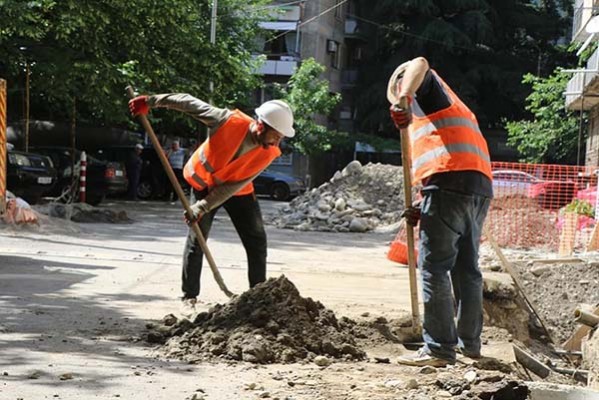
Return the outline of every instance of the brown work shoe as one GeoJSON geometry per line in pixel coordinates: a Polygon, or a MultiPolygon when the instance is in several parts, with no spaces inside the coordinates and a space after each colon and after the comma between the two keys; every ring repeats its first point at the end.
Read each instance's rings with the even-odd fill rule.
{"type": "Polygon", "coordinates": [[[423,347],[416,352],[405,356],[398,357],[398,363],[406,365],[415,366],[425,366],[440,367],[444,367],[451,364],[455,364],[455,361],[446,360],[441,358],[436,357],[429,352],[427,348],[423,347]]]}

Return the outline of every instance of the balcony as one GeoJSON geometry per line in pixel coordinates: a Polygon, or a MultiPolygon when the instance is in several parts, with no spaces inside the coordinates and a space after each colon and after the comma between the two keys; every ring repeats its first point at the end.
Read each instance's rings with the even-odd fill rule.
{"type": "Polygon", "coordinates": [[[577,72],[573,76],[568,83],[566,89],[565,105],[568,110],[588,110],[599,104],[599,48],[593,54],[587,63],[585,71],[577,72]]]}
{"type": "Polygon", "coordinates": [[[294,72],[298,65],[298,58],[291,56],[281,56],[276,59],[267,59],[255,73],[262,75],[292,76],[294,72]]]}
{"type": "Polygon", "coordinates": [[[576,0],[574,7],[573,23],[572,28],[572,42],[584,42],[589,36],[585,29],[588,23],[592,17],[599,14],[599,0],[576,0]]]}

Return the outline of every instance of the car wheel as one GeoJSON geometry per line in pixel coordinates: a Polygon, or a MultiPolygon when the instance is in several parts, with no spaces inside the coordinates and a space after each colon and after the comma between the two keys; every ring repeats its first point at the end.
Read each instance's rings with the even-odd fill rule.
{"type": "Polygon", "coordinates": [[[152,186],[150,182],[148,181],[143,181],[139,183],[137,190],[137,197],[143,200],[145,200],[149,199],[152,195],[152,186]]]}
{"type": "Polygon", "coordinates": [[[270,195],[272,199],[280,201],[284,201],[288,199],[290,195],[290,190],[287,184],[286,184],[282,182],[277,182],[272,185],[270,195]]]}

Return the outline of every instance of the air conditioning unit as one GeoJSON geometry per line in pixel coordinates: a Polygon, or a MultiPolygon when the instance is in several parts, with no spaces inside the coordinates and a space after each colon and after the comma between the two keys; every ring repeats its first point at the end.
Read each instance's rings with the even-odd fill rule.
{"type": "Polygon", "coordinates": [[[336,41],[332,40],[327,40],[327,52],[332,53],[333,53],[337,52],[338,48],[338,44],[336,41]]]}

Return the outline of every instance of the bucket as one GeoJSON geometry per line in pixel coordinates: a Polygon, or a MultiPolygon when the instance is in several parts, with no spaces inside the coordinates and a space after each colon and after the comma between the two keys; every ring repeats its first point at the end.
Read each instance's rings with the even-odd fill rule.
{"type": "MultiPolygon", "coordinates": [[[[392,261],[402,264],[408,265],[408,253],[407,244],[403,241],[396,238],[393,242],[391,242],[390,248],[387,254],[387,258],[392,261]]],[[[418,256],[418,249],[414,249],[414,253],[416,260],[418,256]]]]}

